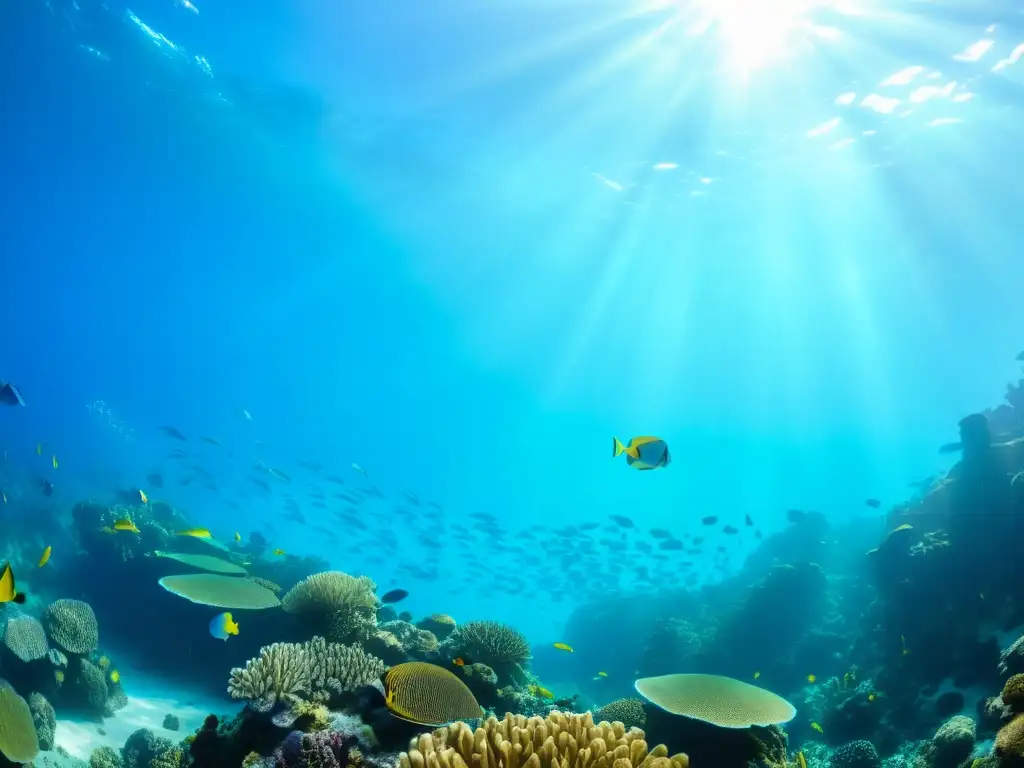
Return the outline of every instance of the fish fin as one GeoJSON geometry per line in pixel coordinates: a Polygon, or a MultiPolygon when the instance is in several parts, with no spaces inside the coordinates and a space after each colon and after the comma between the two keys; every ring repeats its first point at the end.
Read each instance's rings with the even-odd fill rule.
{"type": "Polygon", "coordinates": [[[627,450],[626,448],[617,437],[613,437],[613,458],[617,457],[627,450]]]}
{"type": "Polygon", "coordinates": [[[26,600],[26,594],[20,592],[14,595],[13,601],[17,604],[24,604],[26,600]]]}

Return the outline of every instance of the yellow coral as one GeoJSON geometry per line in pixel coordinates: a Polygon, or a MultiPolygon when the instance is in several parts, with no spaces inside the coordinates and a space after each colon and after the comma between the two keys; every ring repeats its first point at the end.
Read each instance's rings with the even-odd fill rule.
{"type": "Polygon", "coordinates": [[[1017,715],[1013,720],[998,731],[995,741],[995,754],[1003,759],[1012,757],[1019,758],[1024,757],[1024,715],[1017,715]]]}
{"type": "Polygon", "coordinates": [[[327,730],[330,726],[330,714],[327,707],[322,704],[300,700],[292,706],[292,712],[295,716],[297,720],[301,718],[309,718],[309,722],[305,729],[307,732],[327,730]]]}
{"type": "Polygon", "coordinates": [[[1024,674],[1015,674],[1008,679],[1004,685],[1001,695],[1003,703],[1011,708],[1015,712],[1024,709],[1024,674]]]}
{"type": "Polygon", "coordinates": [[[594,723],[590,713],[579,715],[552,711],[546,718],[506,715],[504,719],[489,718],[475,731],[461,721],[413,739],[408,752],[400,753],[400,768],[560,768],[689,768],[689,758],[682,753],[670,757],[664,744],[648,750],[643,731],[634,728],[627,731],[621,723],[594,723]]]}

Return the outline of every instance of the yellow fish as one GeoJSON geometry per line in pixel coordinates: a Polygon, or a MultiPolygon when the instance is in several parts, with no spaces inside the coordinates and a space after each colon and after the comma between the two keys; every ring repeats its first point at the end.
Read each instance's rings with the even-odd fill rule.
{"type": "Polygon", "coordinates": [[[0,491],[0,497],[2,497],[3,503],[6,504],[8,503],[8,499],[6,495],[3,491],[0,491]]]}
{"type": "Polygon", "coordinates": [[[54,469],[57,469],[59,465],[58,466],[58,461],[56,455],[52,455],[52,465],[54,469]]]}
{"type": "Polygon", "coordinates": [[[212,538],[208,529],[202,528],[193,528],[175,532],[175,535],[188,536],[205,539],[208,538],[212,538]]]}
{"type": "Polygon", "coordinates": [[[241,538],[240,534],[236,531],[234,535],[234,538],[236,542],[241,542],[241,538]]]}
{"type": "Polygon", "coordinates": [[[816,676],[813,674],[809,674],[806,679],[808,683],[812,683],[812,684],[816,682],[816,676]]]}
{"type": "Polygon", "coordinates": [[[570,645],[561,642],[557,642],[553,643],[553,647],[559,650],[565,651],[570,653],[574,653],[574,649],[570,645]]]}
{"type": "Polygon", "coordinates": [[[811,722],[810,725],[811,728],[820,733],[823,733],[823,729],[821,725],[819,723],[815,722],[811,722]]]}
{"type": "Polygon", "coordinates": [[[604,671],[598,671],[597,674],[598,677],[607,677],[608,673],[604,671]]]}
{"type": "Polygon", "coordinates": [[[275,548],[272,553],[275,555],[280,556],[284,556],[286,553],[283,549],[279,548],[275,548]]]}
{"type": "Polygon", "coordinates": [[[139,496],[142,503],[143,505],[148,504],[149,499],[148,498],[148,497],[143,490],[139,489],[139,496]]]}
{"type": "Polygon", "coordinates": [[[55,670],[55,679],[58,685],[64,682],[64,672],[61,670],[55,670]]]}
{"type": "Polygon", "coordinates": [[[37,455],[40,456],[42,455],[42,443],[40,442],[41,443],[37,443],[36,450],[37,455]]]}
{"type": "Polygon", "coordinates": [[[533,684],[528,687],[529,692],[533,695],[542,698],[553,698],[554,694],[549,690],[541,686],[533,684]]]}
{"type": "Polygon", "coordinates": [[[17,591],[15,583],[14,576],[9,563],[4,566],[2,573],[0,571],[0,603],[14,602],[15,603],[23,604],[26,598],[25,594],[17,591]]]}
{"type": "Polygon", "coordinates": [[[140,531],[131,519],[126,517],[115,521],[112,527],[116,531],[123,531],[136,533],[140,533],[140,531]]]}
{"type": "Polygon", "coordinates": [[[867,698],[869,702],[871,702],[875,701],[877,697],[876,693],[873,692],[869,694],[867,698]]]}
{"type": "Polygon", "coordinates": [[[755,671],[753,674],[753,679],[757,679],[759,678],[761,674],[760,671],[755,671]]]}
{"type": "Polygon", "coordinates": [[[112,683],[118,684],[121,678],[119,671],[116,668],[110,672],[109,678],[112,683]]]}
{"type": "Polygon", "coordinates": [[[627,464],[640,470],[650,470],[667,467],[671,460],[667,443],[658,437],[633,437],[626,446],[617,438],[613,437],[613,459],[625,452],[627,464]]]}
{"type": "Polygon", "coordinates": [[[796,754],[795,759],[798,768],[807,768],[807,764],[806,759],[802,751],[798,751],[796,754]]]}
{"type": "Polygon", "coordinates": [[[37,567],[43,567],[47,563],[50,558],[51,552],[51,546],[46,546],[42,554],[38,563],[37,567]]]}

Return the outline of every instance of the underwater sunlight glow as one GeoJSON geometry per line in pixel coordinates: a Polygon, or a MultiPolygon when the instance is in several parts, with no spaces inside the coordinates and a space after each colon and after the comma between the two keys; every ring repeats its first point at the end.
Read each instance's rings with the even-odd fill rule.
{"type": "Polygon", "coordinates": [[[838,36],[838,30],[833,27],[814,24],[809,18],[819,9],[836,6],[832,0],[653,0],[648,7],[649,11],[668,12],[670,16],[661,29],[667,35],[679,29],[687,36],[712,36],[721,49],[725,66],[738,74],[773,65],[797,53],[801,44],[832,40],[838,36]]]}

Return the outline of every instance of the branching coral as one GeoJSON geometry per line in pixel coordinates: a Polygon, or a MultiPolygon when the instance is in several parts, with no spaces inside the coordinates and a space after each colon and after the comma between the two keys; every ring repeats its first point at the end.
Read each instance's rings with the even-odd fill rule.
{"type": "Polygon", "coordinates": [[[278,643],[262,648],[258,657],[248,661],[245,668],[232,669],[227,691],[233,698],[248,699],[252,708],[264,712],[269,711],[278,702],[293,705],[300,696],[316,693],[340,693],[356,689],[377,679],[386,670],[383,662],[358,647],[327,643],[322,637],[314,637],[310,642],[303,644],[278,643]]]}
{"type": "Polygon", "coordinates": [[[43,614],[42,622],[50,639],[64,651],[75,654],[89,654],[98,647],[98,624],[92,608],[85,602],[69,599],[60,599],[49,605],[43,614]]]}
{"type": "Polygon", "coordinates": [[[386,670],[384,663],[355,645],[349,646],[326,642],[322,637],[315,637],[305,645],[304,650],[308,657],[311,670],[311,680],[314,688],[326,688],[337,693],[355,690],[368,684],[379,678],[386,670]]]}
{"type": "Polygon", "coordinates": [[[545,718],[508,715],[502,720],[490,717],[475,731],[462,721],[412,739],[408,752],[400,753],[400,768],[464,768],[471,765],[486,768],[656,768],[687,768],[689,761],[685,754],[670,756],[663,744],[649,750],[642,731],[638,729],[627,730],[620,724],[594,723],[591,714],[569,715],[554,711],[545,718]]]}
{"type": "Polygon", "coordinates": [[[261,649],[259,656],[247,662],[245,668],[232,668],[227,691],[233,698],[248,699],[251,707],[258,711],[267,712],[278,702],[291,703],[301,694],[309,692],[311,685],[311,669],[302,645],[291,643],[275,643],[261,649]]]}

